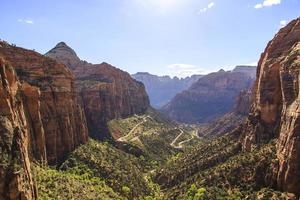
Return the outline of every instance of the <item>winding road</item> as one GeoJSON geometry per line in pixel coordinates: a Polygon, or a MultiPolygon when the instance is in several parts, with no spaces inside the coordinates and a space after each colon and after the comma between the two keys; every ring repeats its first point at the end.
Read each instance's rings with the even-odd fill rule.
{"type": "Polygon", "coordinates": [[[141,125],[146,122],[147,122],[147,118],[152,119],[152,117],[148,115],[142,118],[144,119],[139,123],[134,126],[127,135],[124,136],[119,138],[118,140],[117,138],[117,141],[122,142],[127,142],[131,135],[135,133],[133,132],[141,125]]]}
{"type": "Polygon", "coordinates": [[[191,138],[188,139],[183,141],[179,142],[177,146],[175,144],[177,141],[184,133],[182,129],[178,129],[182,132],[169,144],[173,147],[179,149],[183,148],[183,144],[187,143],[196,137],[199,138],[198,134],[197,136],[197,132],[196,130],[191,134],[191,138]]]}
{"type": "MultiPolygon", "coordinates": [[[[146,122],[147,122],[147,119],[152,119],[152,117],[148,115],[146,116],[144,116],[141,122],[138,123],[130,130],[128,134],[124,136],[119,138],[117,141],[122,142],[126,142],[134,140],[139,140],[139,137],[134,135],[135,134],[135,130],[141,125],[146,122]]],[[[178,127],[174,129],[176,129],[180,130],[180,133],[178,135],[170,144],[173,148],[181,149],[185,143],[187,143],[196,137],[199,138],[199,137],[197,134],[197,130],[193,131],[193,133],[191,133],[191,138],[188,139],[180,142],[176,145],[176,144],[179,139],[184,133],[184,132],[180,127],[179,129],[178,127]]]]}

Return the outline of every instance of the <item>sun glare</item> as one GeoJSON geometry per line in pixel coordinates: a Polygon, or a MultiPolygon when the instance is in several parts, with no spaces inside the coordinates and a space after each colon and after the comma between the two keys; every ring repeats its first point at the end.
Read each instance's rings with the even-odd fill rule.
{"type": "Polygon", "coordinates": [[[134,0],[138,5],[150,10],[163,14],[164,13],[172,12],[177,10],[184,5],[185,2],[187,2],[187,0],[134,0]]]}

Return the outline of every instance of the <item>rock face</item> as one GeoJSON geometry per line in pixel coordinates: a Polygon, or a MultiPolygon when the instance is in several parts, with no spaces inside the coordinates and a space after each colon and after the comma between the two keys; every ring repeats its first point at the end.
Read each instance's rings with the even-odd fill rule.
{"type": "Polygon", "coordinates": [[[30,139],[29,132],[27,128],[27,122],[21,95],[22,92],[20,83],[13,68],[1,58],[0,59],[0,199],[9,199],[14,200],[19,199],[24,200],[37,199],[37,196],[32,177],[30,169],[30,164],[28,151],[27,147],[30,139]]]}
{"type": "Polygon", "coordinates": [[[195,83],[187,90],[175,96],[170,103],[166,105],[163,109],[170,117],[180,122],[189,123],[200,123],[209,122],[216,118],[221,116],[230,111],[233,110],[237,96],[243,90],[248,90],[253,84],[254,80],[249,74],[241,72],[225,72],[223,69],[218,72],[209,74],[205,76],[200,79],[195,83]]]}
{"type": "Polygon", "coordinates": [[[130,115],[144,113],[149,106],[149,100],[143,84],[135,80],[127,73],[107,63],[95,64],[91,64],[80,60],[71,48],[64,43],[60,43],[45,55],[65,64],[74,72],[76,79],[76,89],[82,105],[84,109],[86,117],[90,135],[95,138],[100,139],[110,137],[110,134],[108,134],[107,121],[116,118],[122,118],[130,116],[130,115]]]}
{"type": "Polygon", "coordinates": [[[251,90],[242,90],[237,97],[236,102],[234,109],[234,113],[246,116],[249,114],[251,106],[253,100],[253,96],[251,90]]]}
{"type": "Polygon", "coordinates": [[[233,110],[226,114],[207,124],[200,126],[199,135],[203,135],[211,137],[221,136],[231,132],[244,123],[247,118],[250,111],[250,109],[252,101],[252,96],[251,90],[247,90],[249,91],[241,91],[236,100],[236,102],[233,110]]]}
{"type": "Polygon", "coordinates": [[[168,76],[158,76],[150,74],[146,72],[138,72],[140,73],[133,74],[132,77],[137,80],[143,83],[149,96],[151,105],[156,108],[160,108],[166,104],[177,94],[187,89],[194,83],[199,80],[202,76],[203,75],[194,75],[190,77],[182,78],[180,78],[180,79],[176,77],[172,78],[168,76]]]}
{"type": "Polygon", "coordinates": [[[21,89],[22,95],[22,99],[24,103],[25,116],[28,122],[28,130],[30,134],[30,144],[29,142],[30,152],[38,160],[48,161],[51,165],[59,162],[78,145],[86,142],[88,137],[88,133],[84,114],[82,109],[78,102],[74,86],[74,78],[70,70],[62,64],[57,63],[55,60],[51,59],[34,52],[20,48],[11,46],[1,41],[0,46],[0,54],[5,60],[9,62],[16,71],[19,78],[22,84],[21,89]]]}
{"type": "Polygon", "coordinates": [[[300,18],[291,22],[278,33],[272,41],[270,41],[259,61],[258,74],[258,78],[255,84],[254,91],[255,95],[251,113],[244,131],[246,135],[244,142],[244,149],[251,150],[257,144],[267,141],[272,138],[279,138],[277,146],[277,154],[279,162],[279,171],[277,181],[279,189],[293,193],[300,194],[300,102],[300,72],[300,18]]]}

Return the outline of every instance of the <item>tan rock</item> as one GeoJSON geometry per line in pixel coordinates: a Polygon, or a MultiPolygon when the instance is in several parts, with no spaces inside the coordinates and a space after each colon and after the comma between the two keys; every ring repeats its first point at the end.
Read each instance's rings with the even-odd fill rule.
{"type": "Polygon", "coordinates": [[[134,114],[144,113],[149,106],[149,100],[143,84],[135,80],[127,73],[107,63],[95,64],[91,64],[85,61],[81,61],[73,50],[64,43],[60,43],[46,54],[46,55],[63,63],[70,68],[74,72],[76,79],[76,87],[82,106],[84,109],[90,134],[92,137],[100,139],[105,138],[111,138],[107,126],[107,121],[116,118],[124,118],[134,114]]]}
{"type": "Polygon", "coordinates": [[[45,152],[47,155],[47,160],[50,164],[54,164],[63,160],[65,156],[79,145],[86,142],[88,137],[87,127],[85,117],[82,109],[78,102],[74,85],[74,77],[70,70],[62,64],[58,63],[54,60],[39,54],[35,52],[8,45],[2,44],[0,48],[0,55],[10,62],[17,72],[19,79],[24,83],[22,87],[23,99],[26,106],[26,115],[31,136],[30,146],[36,159],[45,160],[45,152]]]}
{"type": "Polygon", "coordinates": [[[279,161],[279,171],[277,181],[279,189],[300,195],[300,102],[300,73],[300,18],[289,23],[286,27],[282,28],[272,41],[270,41],[259,62],[258,75],[254,90],[255,97],[251,112],[244,132],[246,135],[244,141],[244,149],[251,150],[257,144],[268,141],[272,138],[279,137],[279,141],[277,145],[277,153],[279,161]]]}
{"type": "Polygon", "coordinates": [[[24,200],[38,199],[30,169],[30,164],[27,146],[29,141],[29,134],[23,105],[20,92],[20,83],[13,68],[1,58],[0,59],[0,159],[0,199],[19,200],[19,199],[24,200]]]}

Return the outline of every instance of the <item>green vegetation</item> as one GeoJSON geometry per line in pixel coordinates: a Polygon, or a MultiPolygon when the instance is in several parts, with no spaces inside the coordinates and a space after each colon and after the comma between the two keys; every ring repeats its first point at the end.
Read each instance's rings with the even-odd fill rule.
{"type": "Polygon", "coordinates": [[[36,178],[36,184],[37,186],[39,199],[59,199],[63,200],[72,199],[103,199],[120,200],[125,198],[121,197],[118,193],[114,192],[113,189],[106,185],[105,181],[104,181],[97,177],[91,177],[89,171],[84,172],[86,173],[78,174],[72,173],[49,168],[50,167],[44,167],[37,165],[33,165],[33,171],[36,178]]]}
{"type": "Polygon", "coordinates": [[[184,199],[187,200],[202,200],[207,199],[206,190],[205,188],[199,188],[198,190],[195,184],[192,184],[189,190],[186,192],[185,197],[184,199]]]}
{"type": "Polygon", "coordinates": [[[251,152],[247,152],[241,151],[241,148],[238,135],[234,134],[230,134],[210,141],[204,142],[190,152],[185,153],[173,160],[170,160],[162,169],[158,170],[155,181],[160,184],[162,188],[165,192],[166,198],[193,199],[246,199],[244,198],[256,199],[257,195],[266,195],[267,190],[271,195],[279,196],[284,194],[273,191],[268,186],[274,185],[274,180],[273,173],[276,168],[277,159],[275,154],[276,150],[275,148],[276,140],[261,146],[251,152]],[[261,192],[261,188],[267,188],[261,192]]]}
{"type": "MultiPolygon", "coordinates": [[[[136,115],[125,119],[116,119],[109,122],[109,128],[111,133],[113,137],[127,143],[133,147],[138,148],[143,152],[143,156],[140,157],[141,164],[142,164],[145,171],[148,171],[156,168],[167,162],[171,157],[183,151],[185,149],[176,149],[170,145],[175,138],[181,133],[180,129],[184,131],[182,135],[178,139],[175,144],[176,145],[180,142],[190,139],[192,137],[191,133],[195,130],[190,127],[184,127],[182,126],[179,128],[178,124],[174,124],[155,110],[149,109],[145,114],[140,116],[136,115]]],[[[193,141],[200,141],[196,137],[193,141]]],[[[192,143],[188,143],[184,145],[186,146],[190,145],[192,143]]],[[[194,142],[193,145],[199,144],[194,142]]]]}
{"type": "Polygon", "coordinates": [[[105,180],[106,184],[111,187],[115,191],[131,199],[135,197],[136,198],[140,196],[145,196],[149,195],[153,193],[149,187],[144,177],[141,166],[139,162],[139,159],[118,149],[114,147],[108,143],[101,143],[90,139],[87,144],[83,145],[76,149],[62,165],[60,169],[67,172],[67,173],[83,175],[86,174],[87,177],[96,177],[105,180]]]}
{"type": "Polygon", "coordinates": [[[195,129],[191,127],[178,126],[163,120],[152,113],[143,124],[144,116],[135,116],[126,119],[114,120],[110,122],[110,129],[116,133],[115,137],[123,137],[134,128],[137,124],[141,124],[132,137],[125,137],[130,141],[120,141],[113,145],[107,142],[101,142],[90,139],[87,143],[77,148],[58,169],[54,169],[34,165],[40,199],[111,199],[162,200],[173,199],[196,200],[211,200],[226,199],[230,200],[253,199],[283,199],[290,198],[289,194],[274,191],[270,186],[275,185],[274,173],[278,162],[276,158],[275,140],[258,147],[251,152],[242,151],[240,135],[238,131],[213,139],[206,138],[196,139],[189,143],[186,148],[180,149],[173,148],[170,144],[183,131],[182,138],[178,138],[177,144],[188,139],[195,129]],[[133,153],[138,149],[142,151],[137,154],[133,153]],[[124,150],[124,143],[128,149],[124,150]]]}

